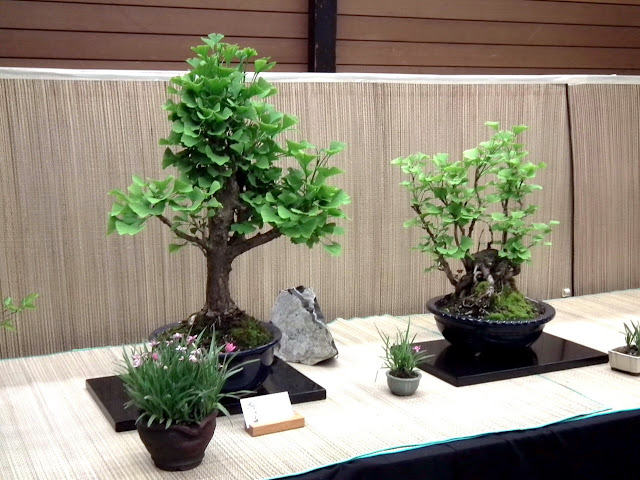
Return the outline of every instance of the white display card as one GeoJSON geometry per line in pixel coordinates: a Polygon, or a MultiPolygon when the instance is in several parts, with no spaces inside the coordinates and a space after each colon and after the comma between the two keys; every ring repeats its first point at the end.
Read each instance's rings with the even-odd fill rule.
{"type": "Polygon", "coordinates": [[[246,428],[255,423],[273,423],[283,421],[292,418],[294,414],[288,392],[281,392],[273,394],[240,399],[241,406],[245,422],[246,428]]]}

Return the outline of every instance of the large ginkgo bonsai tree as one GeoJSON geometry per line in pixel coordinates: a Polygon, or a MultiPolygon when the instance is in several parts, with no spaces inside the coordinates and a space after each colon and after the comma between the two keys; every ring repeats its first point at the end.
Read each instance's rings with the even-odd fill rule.
{"type": "Polygon", "coordinates": [[[164,106],[172,126],[170,134],[159,142],[166,146],[162,168],[175,167],[178,173],[163,180],[144,180],[136,175],[127,191],[112,190],[115,201],[109,217],[108,232],[131,236],[143,230],[148,219],[156,218],[170,229],[178,240],[168,246],[171,253],[187,245],[197,246],[206,259],[206,294],[203,308],[189,317],[189,328],[199,330],[212,327],[225,332],[248,318],[232,299],[229,281],[234,259],[246,252],[283,236],[295,243],[311,247],[321,242],[331,254],[340,254],[340,245],[326,238],[333,234],[342,234],[334,219],[346,217],[341,207],[349,202],[349,196],[341,189],[326,183],[328,178],[343,171],[327,165],[329,158],[343,150],[345,144],[332,142],[329,148],[318,149],[306,141],[280,143],[276,138],[299,123],[296,117],[278,111],[263,99],[278,93],[275,87],[258,74],[273,68],[275,63],[265,58],[250,60],[258,55],[253,48],[243,48],[222,42],[223,35],[212,34],[202,40],[206,44],[191,48],[197,56],[187,61],[191,68],[187,74],[172,79],[167,91],[179,101],[169,99],[164,106]],[[286,157],[293,159],[286,170],[279,166],[286,157]],[[255,74],[246,73],[250,63],[254,66],[255,74]]]}

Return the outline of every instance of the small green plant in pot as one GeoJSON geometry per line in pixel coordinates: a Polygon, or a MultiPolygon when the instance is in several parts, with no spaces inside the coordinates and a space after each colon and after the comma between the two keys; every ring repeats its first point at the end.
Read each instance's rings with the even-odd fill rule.
{"type": "Polygon", "coordinates": [[[632,320],[629,324],[624,323],[624,330],[625,346],[616,348],[609,351],[609,362],[612,369],[621,371],[636,375],[640,375],[640,322],[636,323],[632,320]]]}
{"type": "Polygon", "coordinates": [[[234,397],[247,392],[221,393],[228,379],[240,371],[240,367],[230,368],[231,356],[221,355],[226,348],[212,342],[207,350],[200,346],[201,337],[176,333],[169,339],[135,347],[131,353],[125,351],[123,357],[123,371],[119,375],[131,400],[125,406],[138,408],[140,415],[136,421],[139,434],[157,467],[164,470],[188,470],[200,465],[215,429],[217,412],[229,414],[221,402],[224,397],[234,397]]]}
{"type": "MultiPolygon", "coordinates": [[[[344,144],[332,141],[329,147],[319,149],[305,141],[278,142],[278,136],[296,126],[298,118],[278,111],[264,100],[278,92],[260,73],[271,69],[276,64],[268,59],[252,59],[258,54],[253,48],[243,48],[222,42],[223,35],[212,34],[202,39],[205,44],[192,48],[197,56],[187,61],[191,69],[187,74],[172,79],[167,91],[174,96],[164,106],[172,125],[170,134],[159,143],[167,145],[162,166],[177,168],[177,174],[161,180],[144,180],[136,176],[127,191],[112,190],[115,201],[109,217],[108,232],[134,236],[144,229],[147,220],[154,218],[167,226],[177,239],[168,248],[173,253],[190,244],[202,253],[206,264],[204,307],[184,319],[179,326],[164,334],[170,336],[176,332],[202,332],[205,345],[214,336],[222,344],[232,344],[240,354],[267,346],[272,349],[279,336],[278,330],[249,316],[237,306],[230,293],[230,276],[234,260],[249,251],[281,237],[288,237],[292,243],[312,247],[320,243],[332,254],[340,254],[340,245],[328,238],[343,232],[334,220],[346,217],[341,208],[351,200],[342,189],[329,184],[330,177],[342,173],[341,169],[329,165],[329,159],[344,149],[344,144]],[[254,74],[246,73],[249,66],[255,70],[254,74]],[[280,165],[284,159],[290,159],[287,165],[280,165]]],[[[250,382],[241,388],[255,389],[258,385],[250,382]]],[[[264,358],[273,357],[257,351],[264,358]]]]}
{"type": "Polygon", "coordinates": [[[428,254],[434,262],[426,271],[436,269],[443,272],[454,291],[446,296],[430,300],[427,308],[435,314],[439,329],[450,342],[479,350],[496,347],[528,347],[540,336],[544,324],[553,318],[555,312],[550,305],[528,299],[517,288],[515,279],[524,264],[532,260],[531,248],[544,242],[556,221],[545,223],[531,221],[539,206],[526,203],[527,197],[542,187],[529,183],[546,164],[526,161],[527,152],[516,138],[528,127],[516,126],[509,130],[501,130],[498,122],[485,122],[494,132],[493,136],[474,148],[464,151],[460,160],[450,160],[448,154],[425,155],[420,153],[393,160],[409,178],[400,184],[409,191],[415,217],[404,223],[406,227],[420,227],[425,233],[416,249],[428,254]]]}
{"type": "Polygon", "coordinates": [[[15,331],[16,329],[14,322],[15,318],[25,310],[31,310],[36,309],[35,302],[40,294],[34,293],[23,298],[17,305],[12,298],[8,297],[3,300],[2,309],[2,314],[0,318],[0,329],[5,329],[11,331],[15,331]]]}
{"type": "Polygon", "coordinates": [[[412,395],[417,390],[421,378],[421,374],[418,370],[418,366],[426,360],[429,356],[427,352],[422,350],[420,345],[413,345],[416,335],[410,338],[410,320],[405,331],[397,330],[394,340],[386,334],[376,328],[383,342],[384,357],[382,357],[384,361],[383,367],[388,369],[386,373],[388,386],[391,392],[396,395],[403,396],[412,395]]]}

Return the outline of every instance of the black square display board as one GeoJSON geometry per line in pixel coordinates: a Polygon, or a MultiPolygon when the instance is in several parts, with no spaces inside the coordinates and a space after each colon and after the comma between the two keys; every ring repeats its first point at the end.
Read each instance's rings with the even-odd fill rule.
{"type": "Polygon", "coordinates": [[[532,375],[593,365],[608,363],[608,355],[590,348],[543,332],[541,336],[530,348],[505,351],[472,352],[452,346],[447,340],[440,340],[415,343],[432,356],[418,367],[424,371],[439,378],[456,387],[465,386],[532,375]]]}
{"type": "MultiPolygon", "coordinates": [[[[105,416],[117,433],[136,429],[135,422],[140,413],[134,408],[125,408],[124,405],[129,399],[125,391],[123,382],[116,376],[86,379],[87,389],[98,405],[105,416]]],[[[326,390],[292,367],[282,360],[275,359],[270,375],[252,396],[263,395],[288,391],[292,405],[293,404],[326,399],[326,390]]],[[[231,415],[241,413],[240,400],[226,397],[222,402],[231,415]]]]}

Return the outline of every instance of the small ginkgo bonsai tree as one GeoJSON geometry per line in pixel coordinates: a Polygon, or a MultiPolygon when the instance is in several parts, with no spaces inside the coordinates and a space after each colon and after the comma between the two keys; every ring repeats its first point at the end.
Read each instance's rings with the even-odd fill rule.
{"type": "MultiPolygon", "coordinates": [[[[115,201],[109,217],[108,232],[131,236],[143,230],[148,219],[155,218],[167,226],[178,239],[168,247],[172,253],[189,244],[198,248],[206,259],[206,293],[203,308],[188,318],[191,332],[217,328],[217,341],[249,348],[229,332],[250,320],[232,299],[229,282],[234,258],[285,235],[294,243],[312,247],[320,242],[332,254],[340,254],[340,244],[326,239],[333,234],[342,234],[342,229],[333,220],[346,217],[341,207],[351,200],[342,189],[328,184],[327,179],[343,171],[328,164],[329,159],[344,149],[344,143],[332,142],[328,148],[318,149],[308,142],[287,140],[283,145],[276,138],[299,123],[296,117],[283,113],[263,100],[278,92],[260,73],[272,69],[275,63],[266,58],[251,60],[258,55],[253,48],[243,48],[222,42],[223,35],[212,34],[202,40],[206,44],[191,48],[197,56],[187,61],[191,71],[172,80],[167,92],[178,97],[178,102],[170,98],[164,106],[172,126],[169,136],[159,142],[167,147],[162,168],[175,167],[178,173],[163,180],[147,180],[134,176],[128,191],[112,190],[115,201]],[[280,165],[284,158],[291,158],[296,166],[283,169],[280,165]],[[248,79],[247,67],[252,64],[256,73],[248,79]]],[[[247,343],[261,343],[259,339],[247,343]]]]}
{"type": "Polygon", "coordinates": [[[521,271],[522,264],[531,260],[531,248],[544,242],[556,221],[544,223],[530,221],[539,206],[524,203],[526,196],[542,188],[529,182],[545,164],[535,164],[525,160],[528,153],[517,140],[517,136],[526,130],[527,126],[516,126],[509,130],[501,130],[498,122],[485,122],[496,133],[487,141],[481,142],[477,147],[464,151],[461,160],[450,161],[448,154],[437,154],[430,157],[421,153],[393,160],[410,179],[401,183],[411,194],[411,207],[417,216],[404,223],[408,227],[419,226],[425,233],[417,249],[430,255],[434,263],[426,270],[437,269],[444,272],[454,291],[444,299],[442,306],[452,313],[493,320],[524,319],[534,318],[538,313],[534,303],[528,301],[516,287],[515,278],[521,271]],[[458,260],[463,268],[454,268],[458,260]]]}

